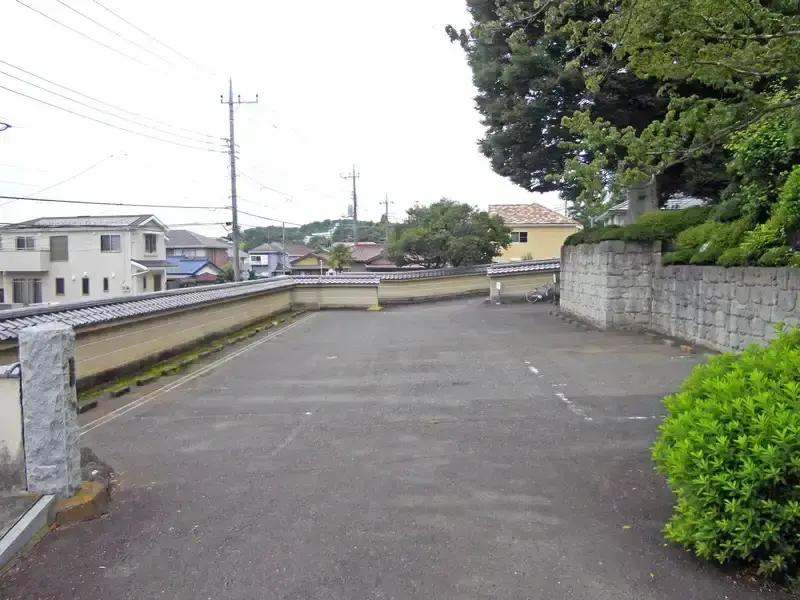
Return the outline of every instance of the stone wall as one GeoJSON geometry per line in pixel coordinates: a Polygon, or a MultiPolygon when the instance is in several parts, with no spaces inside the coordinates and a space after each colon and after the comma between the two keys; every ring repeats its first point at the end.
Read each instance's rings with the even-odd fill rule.
{"type": "Polygon", "coordinates": [[[651,298],[651,284],[654,269],[660,264],[660,246],[641,245],[619,241],[608,241],[593,245],[564,246],[562,250],[561,296],[560,303],[563,310],[603,328],[631,325],[648,326],[650,322],[651,298]]]}
{"type": "Polygon", "coordinates": [[[718,350],[742,350],[747,344],[767,342],[774,334],[774,326],[780,322],[792,327],[800,324],[800,306],[797,299],[800,294],[800,270],[787,268],[769,268],[753,267],[728,269],[710,266],[666,266],[658,269],[652,283],[653,295],[651,323],[650,328],[654,331],[718,350]]]}
{"type": "Polygon", "coordinates": [[[787,268],[725,268],[709,266],[661,266],[660,244],[644,245],[612,241],[593,245],[567,246],[562,249],[561,309],[602,328],[639,327],[719,351],[740,350],[750,343],[763,343],[772,338],[775,323],[782,322],[790,326],[800,325],[800,270],[787,268]]]}

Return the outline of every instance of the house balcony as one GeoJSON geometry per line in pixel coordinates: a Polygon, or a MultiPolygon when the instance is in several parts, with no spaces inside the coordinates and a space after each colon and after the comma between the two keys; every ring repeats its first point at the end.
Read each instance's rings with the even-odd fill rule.
{"type": "Polygon", "coordinates": [[[4,250],[0,251],[0,271],[9,272],[46,272],[50,270],[50,249],[31,249],[29,250],[4,250]]]}

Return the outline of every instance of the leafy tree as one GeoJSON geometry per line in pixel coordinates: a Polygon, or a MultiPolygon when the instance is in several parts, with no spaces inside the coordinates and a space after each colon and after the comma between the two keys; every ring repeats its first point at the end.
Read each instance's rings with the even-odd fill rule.
{"type": "Polygon", "coordinates": [[[217,283],[224,283],[233,282],[234,278],[233,263],[229,262],[222,265],[222,273],[217,275],[217,283]]]}
{"type": "Polygon", "coordinates": [[[643,129],[622,126],[586,107],[561,122],[581,140],[579,147],[592,155],[591,161],[599,170],[612,164],[622,183],[649,178],[718,150],[736,133],[778,112],[790,112],[795,136],[800,128],[796,111],[800,103],[800,60],[800,13],[796,0],[681,0],[675,3],[658,0],[579,0],[569,3],[549,1],[537,3],[543,19],[581,49],[581,58],[568,64],[583,74],[588,88],[599,94],[610,80],[608,67],[602,60],[595,66],[586,57],[605,58],[612,47],[611,57],[636,76],[658,82],[668,102],[666,114],[659,115],[643,129]],[[568,4],[583,7],[600,7],[608,12],[606,18],[589,22],[572,18],[568,4]]]}
{"type": "Polygon", "coordinates": [[[390,258],[398,265],[418,264],[428,268],[436,268],[488,263],[511,243],[510,230],[500,217],[490,215],[467,204],[444,198],[429,206],[420,206],[408,209],[406,221],[395,229],[389,248],[390,258]]]}
{"type": "MultiPolygon", "coordinates": [[[[479,147],[490,160],[495,171],[528,190],[542,192],[556,190],[568,201],[569,215],[586,223],[605,210],[606,203],[615,199],[618,191],[610,186],[609,176],[621,157],[607,154],[594,161],[596,150],[585,142],[582,132],[569,129],[563,119],[585,109],[592,119],[602,119],[618,127],[640,132],[666,114],[668,99],[659,95],[660,83],[636,77],[614,53],[614,47],[608,43],[595,53],[584,53],[585,44],[576,44],[560,25],[573,22],[587,24],[606,20],[614,13],[615,2],[563,2],[559,20],[547,8],[555,2],[533,2],[529,0],[467,2],[473,22],[469,31],[448,26],[447,32],[452,41],[458,41],[466,52],[478,92],[476,103],[487,131],[479,147]],[[605,84],[600,89],[590,89],[583,71],[599,69],[605,74],[605,84]]],[[[664,198],[678,191],[713,195],[726,184],[725,169],[706,169],[692,163],[667,170],[660,177],[659,188],[664,198]]],[[[719,165],[719,156],[709,160],[719,165]]]]}
{"type": "Polygon", "coordinates": [[[351,265],[353,261],[353,257],[351,248],[342,244],[337,244],[330,248],[328,255],[328,263],[336,272],[340,273],[345,269],[351,265]]]}

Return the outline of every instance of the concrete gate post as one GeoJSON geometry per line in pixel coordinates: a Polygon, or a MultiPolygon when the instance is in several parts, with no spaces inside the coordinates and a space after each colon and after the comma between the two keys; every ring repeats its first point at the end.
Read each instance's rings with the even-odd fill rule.
{"type": "Polygon", "coordinates": [[[69,497],[79,489],[81,481],[79,438],[79,428],[77,420],[77,397],[75,383],[75,336],[72,328],[64,324],[48,323],[24,329],[19,332],[18,343],[22,377],[22,403],[27,484],[29,492],[69,497]]]}

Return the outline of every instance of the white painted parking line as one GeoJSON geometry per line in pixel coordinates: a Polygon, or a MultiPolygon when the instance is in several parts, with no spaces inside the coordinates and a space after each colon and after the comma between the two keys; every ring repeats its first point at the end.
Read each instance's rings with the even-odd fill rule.
{"type": "Polygon", "coordinates": [[[127,413],[162,396],[167,393],[229,361],[262,344],[307,321],[319,313],[312,313],[261,339],[254,342],[231,354],[206,365],[196,371],[186,375],[175,381],[131,403],[117,409],[83,426],[80,432],[81,436],[105,424],[110,422],[127,413]]]}
{"type": "Polygon", "coordinates": [[[570,400],[562,393],[556,393],[556,395],[573,413],[587,421],[592,421],[593,419],[582,408],[578,406],[570,400]]]}

